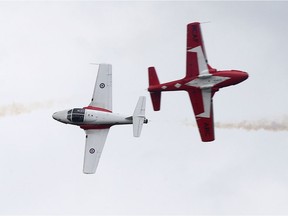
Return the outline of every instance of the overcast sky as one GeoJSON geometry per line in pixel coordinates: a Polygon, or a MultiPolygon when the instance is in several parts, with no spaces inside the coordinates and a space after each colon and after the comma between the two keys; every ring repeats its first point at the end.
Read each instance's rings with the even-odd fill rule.
{"type": "Polygon", "coordinates": [[[287,74],[288,2],[82,2],[25,2],[0,2],[0,99],[0,214],[203,214],[288,214],[288,159],[287,74]],[[228,128],[215,128],[216,141],[202,144],[188,96],[185,92],[162,93],[162,111],[154,113],[147,89],[148,84],[147,71],[148,66],[155,66],[161,82],[182,78],[185,72],[186,25],[194,21],[210,23],[201,25],[209,63],[217,69],[237,69],[249,72],[249,79],[238,85],[222,89],[214,96],[214,118],[217,123],[228,128]],[[89,105],[97,72],[97,66],[89,63],[103,63],[113,64],[113,111],[130,115],[133,111],[139,96],[147,96],[147,118],[152,120],[144,127],[140,138],[132,137],[132,125],[112,127],[108,136],[96,174],[86,175],[82,173],[85,139],[85,133],[77,127],[59,123],[50,117],[55,111],[89,105]],[[247,128],[236,128],[243,125],[247,128]]]}

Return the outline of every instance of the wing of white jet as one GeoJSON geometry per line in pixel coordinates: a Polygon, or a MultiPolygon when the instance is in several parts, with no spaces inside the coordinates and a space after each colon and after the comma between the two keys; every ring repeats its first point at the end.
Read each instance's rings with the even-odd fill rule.
{"type": "Polygon", "coordinates": [[[109,130],[109,128],[105,129],[97,129],[85,130],[86,136],[85,152],[84,161],[83,172],[87,174],[91,174],[95,173],[98,165],[99,161],[109,130]]]}
{"type": "MultiPolygon", "coordinates": [[[[85,130],[86,136],[85,152],[84,159],[83,172],[87,174],[91,174],[95,173],[98,165],[99,161],[109,130],[109,128],[102,129],[89,129],[85,130]]],[[[92,107],[102,108],[109,111],[112,111],[112,65],[108,64],[100,64],[98,70],[97,78],[95,84],[92,98],[89,106],[92,107]]]]}
{"type": "Polygon", "coordinates": [[[88,105],[91,106],[101,108],[111,111],[112,111],[112,65],[108,64],[100,64],[99,66],[98,73],[96,81],[92,98],[91,103],[88,105]]]}

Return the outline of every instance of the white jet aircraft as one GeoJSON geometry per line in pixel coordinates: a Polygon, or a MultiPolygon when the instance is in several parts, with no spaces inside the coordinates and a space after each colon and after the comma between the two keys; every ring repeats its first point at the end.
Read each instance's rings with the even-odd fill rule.
{"type": "Polygon", "coordinates": [[[126,116],[112,113],[112,66],[109,64],[100,64],[99,66],[98,73],[91,102],[88,107],[80,108],[76,108],[57,112],[53,114],[53,118],[58,121],[67,124],[76,125],[85,130],[86,136],[85,154],[83,172],[87,174],[91,174],[95,173],[103,149],[110,127],[114,125],[129,124],[133,124],[133,134],[136,138],[140,136],[143,124],[149,122],[145,117],[145,105],[146,99],[143,95],[139,99],[134,112],[132,116],[126,116]]]}

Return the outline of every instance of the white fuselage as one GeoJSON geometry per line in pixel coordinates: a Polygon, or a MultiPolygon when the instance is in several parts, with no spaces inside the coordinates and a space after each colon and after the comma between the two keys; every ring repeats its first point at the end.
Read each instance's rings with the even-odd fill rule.
{"type": "Polygon", "coordinates": [[[84,124],[100,125],[105,124],[114,124],[112,125],[119,124],[132,124],[132,118],[130,119],[126,119],[129,117],[115,113],[105,112],[101,111],[91,110],[86,109],[84,117],[84,124]]]}
{"type": "Polygon", "coordinates": [[[86,125],[109,125],[128,124],[133,124],[132,117],[122,115],[115,113],[103,111],[94,110],[81,108],[77,108],[75,109],[65,110],[57,112],[53,114],[53,118],[58,121],[66,124],[79,125],[79,126],[86,125]],[[81,112],[76,113],[77,110],[81,112]]]}

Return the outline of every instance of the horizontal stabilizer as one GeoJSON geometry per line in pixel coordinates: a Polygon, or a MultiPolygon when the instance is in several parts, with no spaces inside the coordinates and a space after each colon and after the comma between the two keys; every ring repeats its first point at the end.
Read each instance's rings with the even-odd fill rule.
{"type": "Polygon", "coordinates": [[[134,137],[139,137],[141,134],[143,124],[148,122],[148,121],[145,117],[145,112],[146,98],[144,96],[140,96],[134,112],[133,115],[133,133],[134,137]]]}
{"type": "Polygon", "coordinates": [[[160,110],[161,100],[161,92],[150,92],[150,96],[152,101],[154,111],[158,111],[160,110]]]}

